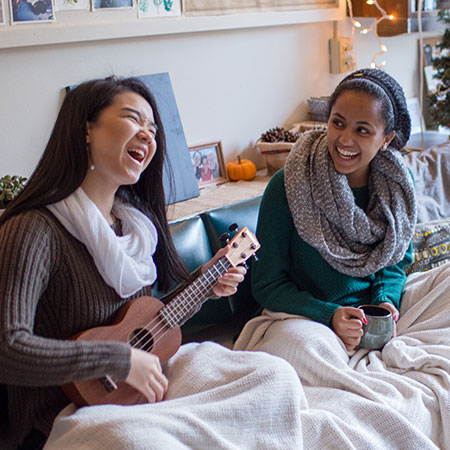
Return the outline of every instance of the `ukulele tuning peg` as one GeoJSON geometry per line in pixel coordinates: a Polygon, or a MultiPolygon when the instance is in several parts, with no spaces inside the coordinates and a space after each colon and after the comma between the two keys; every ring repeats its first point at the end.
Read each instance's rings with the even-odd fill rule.
{"type": "Polygon", "coordinates": [[[237,230],[238,228],[238,224],[236,223],[231,224],[228,228],[229,230],[233,232],[237,230]]]}
{"type": "Polygon", "coordinates": [[[243,266],[243,268],[244,266],[247,271],[249,268],[246,261],[242,264],[243,266]]]}
{"type": "Polygon", "coordinates": [[[258,258],[256,254],[255,255],[254,253],[253,258],[254,261],[258,261],[258,258]]]}
{"type": "Polygon", "coordinates": [[[230,234],[227,232],[226,232],[219,236],[220,241],[224,242],[228,242],[230,238],[230,234]]]}

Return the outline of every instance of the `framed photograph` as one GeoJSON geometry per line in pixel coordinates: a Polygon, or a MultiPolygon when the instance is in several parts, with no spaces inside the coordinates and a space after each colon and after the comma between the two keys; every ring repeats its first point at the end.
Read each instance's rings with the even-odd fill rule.
{"type": "Polygon", "coordinates": [[[55,11],[63,11],[84,10],[89,10],[91,6],[90,5],[90,0],[54,0],[55,2],[55,11]]]}
{"type": "Polygon", "coordinates": [[[439,81],[433,77],[437,74],[437,70],[433,67],[433,63],[434,59],[441,56],[441,52],[439,47],[437,45],[443,39],[440,37],[436,37],[432,38],[427,38],[423,39],[423,67],[427,90],[429,94],[436,92],[439,81]]]}
{"type": "Polygon", "coordinates": [[[128,9],[133,8],[133,0],[92,0],[92,11],[95,11],[111,9],[128,9]]]}
{"type": "Polygon", "coordinates": [[[52,22],[55,20],[54,15],[54,8],[52,0],[11,0],[10,3],[11,18],[12,24],[39,22],[52,22]]]}
{"type": "Polygon", "coordinates": [[[4,19],[3,6],[3,0],[0,0],[0,25],[4,25],[5,23],[4,19]]]}
{"type": "Polygon", "coordinates": [[[139,18],[156,17],[170,17],[181,16],[181,0],[138,0],[138,14],[139,18]]]}
{"type": "Polygon", "coordinates": [[[212,185],[222,183],[228,181],[223,157],[221,142],[212,143],[189,147],[192,165],[199,187],[203,187],[207,185],[212,185]]]}
{"type": "Polygon", "coordinates": [[[247,0],[183,0],[182,6],[183,12],[187,15],[216,15],[244,13],[274,11],[289,11],[299,9],[311,9],[327,7],[338,7],[338,0],[247,0]]]}

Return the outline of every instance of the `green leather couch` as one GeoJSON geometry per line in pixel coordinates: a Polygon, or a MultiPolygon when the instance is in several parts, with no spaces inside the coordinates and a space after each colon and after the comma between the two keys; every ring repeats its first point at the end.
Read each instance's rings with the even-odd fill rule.
{"type": "MultiPolygon", "coordinates": [[[[207,262],[225,243],[219,238],[223,233],[228,232],[233,236],[228,227],[236,222],[239,229],[246,225],[255,234],[261,196],[250,199],[207,211],[192,217],[171,223],[170,226],[175,245],[183,261],[190,271],[207,262]]],[[[250,278],[248,273],[244,282],[239,285],[237,293],[231,297],[209,300],[203,304],[202,309],[182,327],[184,342],[208,340],[214,340],[230,347],[233,339],[248,318],[252,316],[258,308],[251,295],[250,278]]],[[[155,296],[160,297],[165,294],[155,290],[155,296]]],[[[252,259],[246,262],[250,269],[252,259]]]]}
{"type": "MultiPolygon", "coordinates": [[[[255,233],[261,195],[254,198],[204,212],[192,217],[171,223],[170,228],[177,249],[183,261],[191,272],[201,265],[210,260],[217,250],[226,244],[219,239],[223,233],[228,231],[228,227],[236,222],[240,228],[246,226],[255,233]]],[[[182,326],[184,342],[211,340],[230,346],[233,339],[246,321],[256,312],[258,308],[251,295],[249,273],[244,282],[240,284],[237,293],[231,297],[209,300],[205,302],[199,312],[182,326]]],[[[17,446],[9,432],[6,415],[6,403],[4,386],[0,386],[0,450],[16,450],[17,446]]],[[[155,289],[154,295],[158,298],[166,294],[155,289]]]]}

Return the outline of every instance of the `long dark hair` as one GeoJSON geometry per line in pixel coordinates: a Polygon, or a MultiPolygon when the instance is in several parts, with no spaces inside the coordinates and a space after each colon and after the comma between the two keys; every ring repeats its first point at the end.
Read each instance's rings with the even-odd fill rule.
{"type": "MultiPolygon", "coordinates": [[[[126,202],[131,204],[148,216],[153,222],[158,231],[158,245],[153,258],[158,269],[158,288],[163,291],[168,289],[175,282],[187,279],[188,275],[184,265],[177,253],[171,236],[167,220],[163,179],[163,167],[166,160],[166,142],[163,124],[154,98],[144,83],[136,78],[119,78],[113,76],[103,79],[93,80],[81,84],[66,95],[45,150],[39,162],[24,188],[14,201],[10,203],[0,219],[0,225],[13,216],[34,208],[40,207],[60,201],[75,191],[81,184],[88,170],[89,158],[86,142],[87,122],[94,123],[104,109],[112,104],[116,95],[126,91],[134,92],[143,97],[152,108],[157,129],[156,139],[157,150],[151,162],[134,185],[120,187],[116,195],[126,202]]],[[[167,162],[169,177],[172,180],[170,166],[167,162]]]]}

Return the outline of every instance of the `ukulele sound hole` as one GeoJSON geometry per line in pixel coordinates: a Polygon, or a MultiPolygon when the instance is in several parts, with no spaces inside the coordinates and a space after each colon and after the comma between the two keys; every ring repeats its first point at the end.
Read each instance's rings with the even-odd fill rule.
{"type": "Polygon", "coordinates": [[[129,342],[132,347],[140,349],[148,352],[152,350],[153,344],[153,339],[150,333],[146,329],[142,328],[134,330],[131,334],[129,342]]]}

